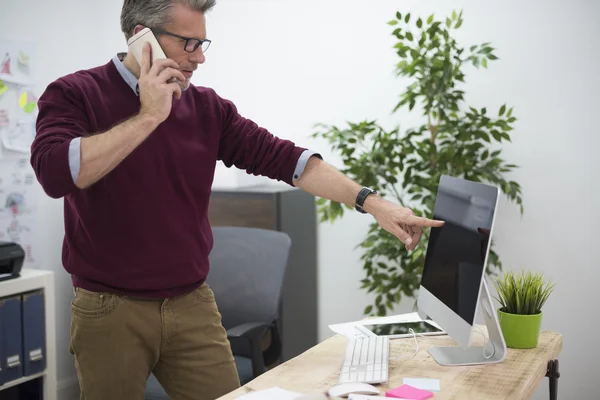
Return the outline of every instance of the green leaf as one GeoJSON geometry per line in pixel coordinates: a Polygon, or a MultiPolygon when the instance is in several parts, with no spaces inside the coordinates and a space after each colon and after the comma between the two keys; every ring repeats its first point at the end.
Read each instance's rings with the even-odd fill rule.
{"type": "Polygon", "coordinates": [[[456,23],[455,28],[455,29],[459,29],[462,26],[463,20],[461,19],[456,23]]]}
{"type": "Polygon", "coordinates": [[[406,32],[406,34],[405,35],[407,40],[412,41],[413,41],[413,36],[411,32],[406,32]]]}
{"type": "Polygon", "coordinates": [[[450,18],[446,18],[446,25],[449,29],[450,27],[452,22],[450,18]]]}
{"type": "Polygon", "coordinates": [[[416,23],[417,27],[420,28],[421,28],[423,24],[421,18],[419,18],[416,23]]]}
{"type": "Polygon", "coordinates": [[[457,16],[457,14],[455,10],[452,12],[452,20],[456,20],[457,16]]]}
{"type": "Polygon", "coordinates": [[[405,20],[404,18],[405,23],[407,23],[411,20],[410,19],[411,14],[409,13],[405,16],[405,20]]]}
{"type": "Polygon", "coordinates": [[[504,115],[504,114],[506,110],[506,105],[502,105],[504,106],[500,106],[502,107],[500,108],[498,116],[500,116],[504,115]]]}
{"type": "Polygon", "coordinates": [[[388,20],[388,25],[393,26],[398,24],[398,21],[396,20],[390,20],[389,22],[388,20]]]}
{"type": "Polygon", "coordinates": [[[485,68],[487,68],[487,60],[486,58],[482,58],[481,61],[481,65],[485,68]]]}
{"type": "Polygon", "coordinates": [[[396,17],[398,20],[402,20],[402,14],[399,12],[397,12],[396,15],[396,17]]]}
{"type": "Polygon", "coordinates": [[[429,25],[433,22],[434,18],[434,14],[432,14],[428,17],[427,22],[428,26],[429,25]]]}

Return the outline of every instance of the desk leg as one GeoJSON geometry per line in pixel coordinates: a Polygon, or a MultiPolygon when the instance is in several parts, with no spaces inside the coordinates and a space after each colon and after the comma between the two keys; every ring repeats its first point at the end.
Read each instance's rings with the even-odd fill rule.
{"type": "Polygon", "coordinates": [[[549,379],[550,400],[557,400],[558,398],[557,385],[558,387],[558,378],[560,377],[559,366],[559,361],[555,359],[556,360],[550,360],[548,363],[547,371],[546,375],[549,379]]]}

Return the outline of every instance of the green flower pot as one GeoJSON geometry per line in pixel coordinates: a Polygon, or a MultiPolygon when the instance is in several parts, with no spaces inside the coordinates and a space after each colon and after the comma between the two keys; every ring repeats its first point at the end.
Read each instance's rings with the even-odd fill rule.
{"type": "Polygon", "coordinates": [[[542,318],[542,313],[531,315],[523,315],[506,313],[499,309],[498,312],[499,322],[507,347],[512,348],[524,349],[535,348],[538,342],[542,318]]]}

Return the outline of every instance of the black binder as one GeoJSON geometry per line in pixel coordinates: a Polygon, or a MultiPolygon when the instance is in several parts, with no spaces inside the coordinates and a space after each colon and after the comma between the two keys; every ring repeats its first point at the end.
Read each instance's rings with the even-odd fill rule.
{"type": "Polygon", "coordinates": [[[21,296],[14,296],[0,299],[0,384],[1,384],[23,377],[22,348],[22,324],[21,301],[21,296]]]}
{"type": "Polygon", "coordinates": [[[45,323],[44,294],[42,290],[23,294],[22,299],[23,346],[23,352],[24,376],[28,376],[39,373],[44,371],[46,367],[45,323]]]}

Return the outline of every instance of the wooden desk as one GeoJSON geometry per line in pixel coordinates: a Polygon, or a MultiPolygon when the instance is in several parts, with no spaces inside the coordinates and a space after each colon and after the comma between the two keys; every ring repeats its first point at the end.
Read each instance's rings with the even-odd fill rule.
{"type": "MultiPolygon", "coordinates": [[[[409,360],[389,360],[389,384],[379,386],[382,396],[388,388],[400,386],[404,377],[420,377],[441,379],[441,391],[435,394],[434,399],[529,399],[546,376],[549,362],[557,358],[562,348],[562,336],[556,332],[544,331],[540,336],[538,347],[530,350],[509,349],[505,361],[499,364],[476,366],[445,367],[438,364],[427,352],[428,347],[455,345],[453,341],[447,337],[427,338],[418,338],[420,352],[409,360]]],[[[337,384],[347,340],[344,336],[337,335],[324,341],[300,355],[258,377],[244,386],[218,400],[232,400],[249,392],[277,386],[284,389],[305,394],[317,394],[326,392],[329,388],[337,384]]],[[[390,358],[400,358],[414,353],[414,338],[408,339],[395,339],[390,341],[390,358]]],[[[482,335],[474,334],[473,341],[475,345],[483,345],[482,335]]]]}

